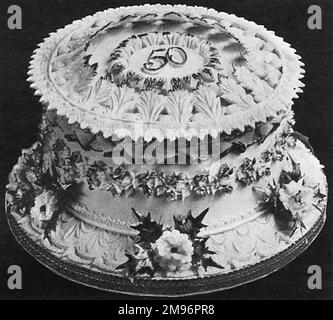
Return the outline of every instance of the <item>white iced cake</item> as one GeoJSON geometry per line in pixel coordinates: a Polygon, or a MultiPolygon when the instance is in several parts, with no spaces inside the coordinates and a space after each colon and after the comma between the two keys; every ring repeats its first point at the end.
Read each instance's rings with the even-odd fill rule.
{"type": "Polygon", "coordinates": [[[107,10],[74,22],[47,37],[35,51],[31,61],[28,80],[45,108],[38,141],[30,150],[25,150],[11,173],[6,202],[18,223],[33,240],[43,246],[59,259],[102,272],[133,278],[191,278],[227,273],[259,262],[281,252],[305,234],[324,212],[326,201],[326,180],[319,162],[313,154],[305,137],[293,130],[293,100],[302,90],[303,63],[288,43],[263,27],[235,16],[200,7],[157,5],[146,5],[107,10]]]}

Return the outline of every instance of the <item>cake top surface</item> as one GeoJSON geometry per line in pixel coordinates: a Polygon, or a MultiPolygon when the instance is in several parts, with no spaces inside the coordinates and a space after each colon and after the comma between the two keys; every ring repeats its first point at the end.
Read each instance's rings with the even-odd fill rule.
{"type": "Polygon", "coordinates": [[[102,132],[105,138],[115,135],[120,137],[129,136],[135,140],[143,136],[148,142],[155,137],[159,140],[183,137],[190,139],[194,136],[203,137],[208,134],[215,136],[220,133],[230,134],[235,130],[241,131],[289,109],[303,84],[299,81],[303,74],[302,63],[290,45],[263,27],[235,16],[200,7],[161,5],[145,5],[106,10],[76,21],[46,38],[35,51],[31,61],[28,80],[49,109],[56,109],[58,115],[66,116],[70,123],[78,122],[82,128],[87,128],[94,133],[102,132]]]}

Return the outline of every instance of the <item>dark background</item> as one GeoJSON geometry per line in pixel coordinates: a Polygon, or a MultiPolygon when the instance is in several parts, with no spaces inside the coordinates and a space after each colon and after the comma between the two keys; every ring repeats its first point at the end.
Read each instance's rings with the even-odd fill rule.
{"type": "MultiPolygon", "coordinates": [[[[29,59],[37,45],[51,32],[75,20],[107,8],[135,4],[143,4],[149,1],[73,0],[31,0],[27,1],[13,0],[1,0],[0,9],[1,18],[0,25],[0,199],[3,199],[8,174],[20,155],[21,149],[29,147],[36,139],[42,109],[41,105],[26,82],[29,59]],[[23,24],[22,30],[11,30],[7,29],[8,5],[17,4],[22,8],[23,24]]],[[[203,1],[180,1],[184,4],[200,5],[235,14],[263,25],[274,31],[292,45],[302,57],[305,64],[306,74],[303,81],[306,85],[304,92],[295,102],[296,124],[295,129],[309,137],[317,156],[326,167],[325,172],[332,186],[333,128],[333,93],[332,78],[333,1],[259,0],[207,0],[203,1]],[[307,28],[308,8],[313,3],[321,6],[323,17],[323,30],[311,30],[307,28]]],[[[327,211],[328,218],[323,230],[311,247],[288,265],[277,272],[261,280],[228,291],[189,298],[212,299],[333,299],[332,216],[332,200],[327,211]],[[318,265],[322,268],[323,282],[323,289],[311,291],[307,286],[307,270],[310,265],[318,265]]],[[[0,298],[7,299],[126,299],[132,297],[100,291],[75,284],[56,275],[38,263],[17,244],[10,232],[5,218],[4,201],[0,200],[0,298]],[[7,287],[7,268],[14,264],[21,266],[23,274],[23,290],[10,291],[7,287]]],[[[170,4],[180,2],[169,0],[170,4]]]]}

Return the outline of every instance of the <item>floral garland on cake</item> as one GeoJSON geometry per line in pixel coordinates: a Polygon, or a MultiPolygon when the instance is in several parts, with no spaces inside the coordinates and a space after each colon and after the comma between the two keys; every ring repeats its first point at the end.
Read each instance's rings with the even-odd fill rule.
{"type": "Polygon", "coordinates": [[[43,187],[37,182],[41,179],[40,168],[42,164],[42,160],[40,156],[41,148],[41,144],[37,143],[33,146],[36,152],[31,153],[27,150],[23,150],[22,155],[19,159],[17,164],[13,168],[12,172],[9,176],[9,182],[6,187],[7,188],[6,201],[12,205],[14,211],[19,213],[23,216],[28,215],[34,204],[35,196],[42,193],[43,187]]]}
{"type": "Polygon", "coordinates": [[[305,214],[311,210],[314,207],[322,212],[321,203],[327,196],[321,192],[319,185],[310,185],[306,184],[300,168],[300,164],[295,162],[289,155],[292,165],[292,170],[288,171],[282,170],[279,180],[268,184],[266,188],[253,187],[253,190],[261,194],[262,198],[259,204],[259,208],[269,213],[273,213],[279,228],[283,231],[290,231],[290,238],[297,229],[305,229],[306,227],[303,221],[305,214]]]}
{"type": "Polygon", "coordinates": [[[307,138],[300,134],[292,131],[290,126],[289,129],[277,136],[276,140],[273,145],[266,150],[260,154],[258,158],[255,157],[251,159],[247,157],[245,158],[239,167],[236,172],[236,180],[245,186],[251,185],[253,183],[259,180],[260,178],[270,176],[271,172],[270,168],[271,166],[271,162],[281,161],[285,158],[286,154],[286,149],[289,148],[294,149],[296,144],[296,138],[301,139],[308,145],[310,144],[305,142],[307,138]]]}
{"type": "Polygon", "coordinates": [[[41,142],[36,142],[32,148],[23,151],[17,165],[15,165],[9,177],[9,183],[6,187],[7,191],[6,196],[6,205],[11,206],[11,210],[22,217],[30,216],[31,226],[39,233],[44,234],[45,238],[49,236],[49,232],[54,228],[58,216],[63,210],[70,194],[70,184],[62,184],[55,174],[54,168],[48,166],[49,164],[47,157],[42,155],[43,149],[41,142]]]}
{"type": "Polygon", "coordinates": [[[131,170],[127,170],[123,165],[113,169],[100,160],[89,165],[87,158],[83,156],[77,151],[71,151],[62,140],[54,136],[49,126],[44,123],[41,127],[40,141],[34,147],[37,153],[41,153],[40,149],[45,137],[48,141],[49,151],[44,150],[43,159],[39,161],[34,154],[25,153],[23,158],[28,164],[23,167],[36,168],[35,173],[40,175],[39,171],[33,163],[35,161],[43,166],[43,172],[51,172],[53,176],[57,176],[56,180],[60,188],[66,188],[85,179],[91,189],[107,190],[113,195],[129,196],[137,191],[147,196],[159,197],[163,196],[170,200],[183,200],[192,195],[202,197],[212,195],[232,193],[233,186],[230,182],[231,175],[235,174],[236,181],[244,185],[249,185],[263,177],[270,175],[270,161],[281,161],[285,155],[285,146],[295,148],[295,137],[291,136],[289,131],[278,136],[275,143],[258,157],[253,159],[245,158],[238,168],[230,168],[226,163],[222,164],[216,174],[198,174],[192,177],[182,173],[174,173],[167,175],[162,172],[150,171],[137,174],[131,170]]]}
{"type": "MultiPolygon", "coordinates": [[[[86,180],[90,189],[92,190],[96,189],[108,191],[113,195],[130,196],[136,191],[141,192],[145,195],[159,197],[164,196],[170,201],[174,200],[185,199],[192,194],[196,196],[202,196],[224,194],[232,192],[233,188],[228,178],[233,174],[233,168],[231,168],[225,163],[220,166],[219,170],[216,175],[206,174],[198,174],[192,177],[182,173],[173,173],[169,175],[154,170],[143,172],[138,174],[131,170],[126,169],[124,164],[114,168],[109,166],[102,161],[95,161],[89,165],[87,158],[81,155],[79,151],[71,151],[66,145],[63,140],[56,137],[50,131],[42,136],[47,137],[50,148],[44,157],[50,162],[49,166],[54,165],[57,172],[59,181],[63,184],[71,184],[86,180]]],[[[238,143],[230,148],[234,150],[241,148],[238,143]]]]}
{"type": "MultiPolygon", "coordinates": [[[[153,170],[144,172],[137,174],[132,170],[126,169],[124,164],[114,168],[112,168],[102,161],[96,161],[91,164],[77,151],[71,152],[70,150],[60,138],[50,142],[52,150],[55,152],[57,158],[55,162],[59,164],[56,167],[60,180],[63,184],[77,182],[86,180],[91,190],[97,189],[111,192],[112,195],[131,196],[135,191],[142,192],[144,195],[158,197],[165,196],[168,200],[172,201],[181,199],[184,200],[192,194],[195,196],[204,196],[231,193],[233,188],[230,182],[231,175],[235,172],[236,181],[244,185],[249,185],[263,177],[270,175],[270,161],[281,161],[285,155],[285,144],[292,148],[295,144],[295,138],[283,135],[283,137],[279,137],[273,146],[264,152],[257,158],[250,159],[246,157],[238,168],[230,168],[226,163],[222,164],[216,174],[198,174],[192,177],[182,173],[173,173],[169,175],[153,170]]],[[[49,157],[52,158],[51,152],[49,157]]]]}
{"type": "Polygon", "coordinates": [[[145,196],[153,196],[157,197],[164,196],[169,200],[174,200],[185,199],[193,193],[194,195],[201,196],[230,193],[232,192],[233,188],[228,182],[227,178],[232,174],[233,170],[229,168],[227,164],[221,166],[219,172],[215,175],[203,174],[197,175],[191,178],[182,173],[173,173],[167,176],[164,172],[149,171],[135,175],[133,171],[125,169],[123,165],[113,169],[102,163],[96,163],[89,167],[86,176],[88,184],[91,189],[97,188],[100,190],[110,191],[113,195],[123,195],[128,196],[132,194],[136,191],[142,192],[145,196]]]}

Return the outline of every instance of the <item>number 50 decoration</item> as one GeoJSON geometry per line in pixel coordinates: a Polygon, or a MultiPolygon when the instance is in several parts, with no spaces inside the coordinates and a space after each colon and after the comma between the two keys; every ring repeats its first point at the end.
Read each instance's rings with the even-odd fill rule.
{"type": "Polygon", "coordinates": [[[147,61],[143,65],[142,71],[148,73],[153,74],[158,72],[168,64],[172,67],[176,68],[182,66],[187,60],[187,55],[185,51],[180,47],[169,47],[168,49],[164,48],[154,49],[150,54],[147,61]]]}

